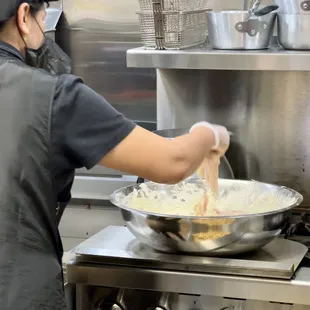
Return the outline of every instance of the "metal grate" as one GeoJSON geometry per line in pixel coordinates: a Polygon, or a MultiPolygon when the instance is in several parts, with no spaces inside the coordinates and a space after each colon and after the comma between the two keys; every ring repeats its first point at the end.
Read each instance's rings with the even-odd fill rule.
{"type": "MultiPolygon", "coordinates": [[[[207,5],[209,0],[161,0],[162,3],[162,7],[163,11],[172,12],[190,11],[207,9],[207,5]]],[[[153,0],[139,0],[140,8],[141,11],[152,11],[153,9],[153,0]]]]}
{"type": "Polygon", "coordinates": [[[156,15],[152,12],[139,12],[140,29],[142,41],[144,45],[147,49],[178,49],[185,48],[205,43],[207,36],[207,15],[206,11],[197,11],[195,12],[171,13],[164,13],[160,16],[156,15]]]}
{"type": "Polygon", "coordinates": [[[207,38],[207,6],[208,0],[139,0],[141,12],[138,12],[139,16],[141,36],[144,46],[148,49],[180,49],[197,45],[204,43],[207,38]]]}

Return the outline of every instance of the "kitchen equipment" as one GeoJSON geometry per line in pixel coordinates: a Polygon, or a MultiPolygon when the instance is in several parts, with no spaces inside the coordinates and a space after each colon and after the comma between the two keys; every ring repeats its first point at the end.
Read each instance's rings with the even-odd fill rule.
{"type": "Polygon", "coordinates": [[[148,310],[170,310],[169,304],[169,300],[170,294],[168,293],[162,293],[162,294],[159,301],[157,306],[152,306],[147,309],[148,310]]]}
{"type": "MultiPolygon", "coordinates": [[[[234,179],[234,174],[226,157],[224,155],[221,159],[219,169],[219,177],[225,179],[234,179]]],[[[189,129],[168,129],[166,130],[160,130],[154,131],[154,133],[160,136],[167,138],[172,138],[183,135],[187,134],[189,131],[189,129]]],[[[141,178],[138,178],[137,183],[143,183],[145,179],[141,178]]]]}
{"type": "Polygon", "coordinates": [[[119,290],[113,290],[110,295],[109,295],[105,297],[101,300],[97,301],[95,304],[94,310],[127,310],[126,304],[124,300],[124,296],[126,291],[125,289],[121,289],[119,290]]]}
{"type": "Polygon", "coordinates": [[[128,309],[145,310],[157,303],[161,296],[169,294],[169,310],[241,309],[236,306],[243,302],[242,309],[261,310],[286,310],[309,309],[297,305],[300,304],[310,305],[309,292],[310,274],[301,262],[307,250],[305,246],[296,242],[278,238],[263,248],[253,253],[232,258],[212,258],[165,254],[157,252],[147,245],[141,243],[124,227],[110,226],[76,247],[73,251],[77,254],[75,260],[70,262],[68,266],[68,275],[69,283],[75,285],[77,290],[76,299],[76,310],[93,309],[92,305],[100,296],[104,297],[106,288],[127,288],[125,299],[128,309]]]}
{"type": "Polygon", "coordinates": [[[310,50],[310,38],[309,34],[310,24],[310,20],[309,15],[297,14],[284,14],[280,13],[278,16],[278,37],[279,43],[282,47],[286,49],[297,50],[310,50]]]}
{"type": "Polygon", "coordinates": [[[306,14],[304,15],[310,14],[310,1],[308,0],[275,0],[275,2],[280,8],[280,12],[286,14],[306,14]]]}
{"type": "Polygon", "coordinates": [[[138,12],[142,42],[147,49],[181,49],[205,43],[207,37],[207,18],[206,14],[207,8],[207,0],[196,0],[190,1],[180,0],[140,0],[139,2],[141,11],[138,12]]]}
{"type": "Polygon", "coordinates": [[[138,12],[141,36],[142,41],[146,49],[182,49],[205,43],[207,36],[207,16],[206,14],[207,10],[202,10],[178,12],[166,12],[162,10],[160,4],[156,5],[153,12],[138,12]]]}
{"type": "MultiPolygon", "coordinates": [[[[249,276],[286,279],[290,279],[296,270],[307,251],[307,247],[299,243],[293,241],[277,238],[269,244],[255,252],[242,255],[235,257],[208,257],[188,255],[182,255],[168,254],[155,251],[149,244],[142,243],[125,227],[115,226],[111,226],[106,228],[74,248],[72,252],[76,254],[76,262],[82,262],[86,260],[90,263],[98,263],[103,262],[109,265],[116,264],[127,266],[135,266],[139,268],[154,268],[162,270],[168,269],[186,272],[194,272],[245,276],[249,276]]],[[[172,296],[166,295],[160,296],[160,304],[168,306],[172,296]]]]}
{"type": "Polygon", "coordinates": [[[177,12],[188,11],[201,10],[206,9],[208,4],[209,0],[190,0],[192,1],[184,0],[139,0],[139,4],[141,12],[142,11],[152,11],[153,9],[154,2],[156,3],[160,3],[163,10],[167,12],[177,12]]]}
{"type": "Polygon", "coordinates": [[[44,31],[46,35],[50,35],[48,36],[54,40],[55,40],[55,37],[56,27],[59,22],[61,16],[63,12],[61,9],[53,8],[47,8],[46,11],[46,15],[44,23],[45,25],[44,31]]]}
{"type": "Polygon", "coordinates": [[[270,39],[273,32],[276,17],[276,13],[272,12],[272,13],[254,18],[246,11],[215,11],[213,12],[208,12],[208,23],[209,41],[212,48],[219,49],[244,49],[248,50],[259,49],[265,49],[269,47],[270,39]]]}
{"type": "MultiPolygon", "coordinates": [[[[275,195],[291,195],[294,199],[294,203],[279,210],[269,212],[250,215],[231,216],[205,217],[176,216],[172,215],[154,214],[133,209],[127,206],[123,203],[125,197],[140,185],[135,185],[124,188],[117,191],[111,196],[111,202],[120,208],[124,220],[128,228],[140,241],[149,245],[155,249],[164,252],[172,252],[197,253],[207,255],[233,255],[251,251],[259,248],[267,244],[280,234],[282,229],[288,218],[291,210],[302,202],[302,196],[293,190],[286,188],[258,182],[234,180],[227,180],[219,179],[219,187],[221,191],[228,191],[232,189],[243,188],[250,186],[255,186],[254,191],[263,193],[267,191],[275,195]]],[[[160,185],[152,183],[147,186],[151,189],[161,190],[165,192],[165,185],[160,185]]],[[[199,182],[196,178],[187,182],[199,182]]]]}

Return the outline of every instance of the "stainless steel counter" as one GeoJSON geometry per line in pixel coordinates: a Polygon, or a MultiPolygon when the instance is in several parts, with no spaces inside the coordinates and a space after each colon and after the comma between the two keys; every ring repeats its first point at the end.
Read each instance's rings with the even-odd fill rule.
{"type": "MultiPolygon", "coordinates": [[[[247,259],[243,264],[248,271],[241,270],[242,260],[238,259],[228,259],[218,258],[215,263],[209,258],[197,257],[173,256],[151,252],[145,248],[138,248],[134,243],[134,237],[124,228],[117,228],[109,227],[86,241],[73,250],[77,254],[76,258],[67,264],[68,283],[75,284],[83,291],[83,287],[108,287],[123,288],[132,290],[155,291],[194,295],[210,296],[271,302],[304,305],[310,305],[310,268],[299,268],[293,277],[289,279],[271,278],[271,270],[290,263],[296,253],[290,246],[282,245],[285,250],[286,255],[280,259],[281,249],[270,244],[270,249],[265,249],[265,254],[269,254],[267,261],[259,262],[262,257],[258,252],[252,261],[247,259]],[[252,268],[260,265],[265,272],[265,277],[259,276],[247,276],[252,268]],[[239,266],[239,272],[234,274],[215,274],[217,265],[223,269],[228,270],[239,266]],[[214,265],[214,270],[209,266],[214,265]]],[[[286,240],[277,240],[281,242],[290,242],[286,240]]],[[[295,268],[300,263],[298,258],[295,268]]]]}
{"type": "Polygon", "coordinates": [[[310,305],[310,268],[301,268],[296,274],[295,278],[291,280],[275,280],[259,278],[196,273],[188,272],[164,271],[140,268],[135,268],[106,265],[88,264],[84,264],[78,265],[68,265],[68,277],[69,283],[74,283],[85,286],[96,286],[115,287],[144,290],[172,292],[177,293],[214,296],[239,299],[248,299],[273,302],[295,304],[310,305]]]}
{"type": "Polygon", "coordinates": [[[71,193],[73,199],[78,200],[84,200],[90,202],[95,201],[99,201],[104,202],[109,200],[112,193],[120,188],[131,185],[136,183],[137,177],[133,176],[125,175],[114,176],[78,175],[75,178],[71,193]]]}
{"type": "Polygon", "coordinates": [[[154,251],[150,245],[141,243],[126,227],[116,226],[109,226],[78,245],[72,250],[78,257],[76,263],[94,263],[156,269],[163,270],[167,270],[221,274],[243,276],[250,276],[266,278],[291,279],[308,250],[306,246],[297,242],[278,238],[262,248],[252,253],[244,254],[237,257],[210,257],[187,255],[178,255],[167,253],[162,253],[154,251]]]}
{"type": "Polygon", "coordinates": [[[202,70],[206,69],[217,70],[250,70],[273,71],[310,71],[310,52],[292,51],[284,50],[276,45],[268,50],[254,51],[230,51],[214,50],[208,47],[204,47],[173,51],[165,50],[147,50],[140,48],[131,49],[127,51],[127,67],[146,68],[177,69],[197,69],[202,70]]]}

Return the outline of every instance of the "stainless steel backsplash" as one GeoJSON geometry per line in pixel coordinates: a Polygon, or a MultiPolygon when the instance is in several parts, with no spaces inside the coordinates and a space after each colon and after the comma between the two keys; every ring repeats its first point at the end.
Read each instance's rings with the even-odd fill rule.
{"type": "MultiPolygon", "coordinates": [[[[238,9],[238,10],[249,7],[253,0],[210,0],[209,3],[210,8],[215,9],[238,9]]],[[[262,5],[266,5],[274,3],[274,1],[272,0],[265,0],[262,5]]]]}

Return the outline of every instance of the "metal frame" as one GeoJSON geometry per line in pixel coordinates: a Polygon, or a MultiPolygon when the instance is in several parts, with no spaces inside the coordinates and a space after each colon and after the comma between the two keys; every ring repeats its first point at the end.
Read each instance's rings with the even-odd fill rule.
{"type": "Polygon", "coordinates": [[[132,49],[127,51],[127,67],[146,68],[175,69],[217,70],[244,70],[267,71],[310,71],[310,53],[307,51],[294,51],[284,50],[275,44],[269,50],[255,51],[240,51],[214,50],[207,46],[199,47],[183,50],[146,50],[143,48],[132,49]]]}
{"type": "Polygon", "coordinates": [[[68,283],[77,284],[77,287],[94,286],[116,287],[120,288],[167,292],[200,295],[207,295],[221,297],[246,299],[284,303],[310,305],[310,268],[301,268],[296,274],[295,278],[291,280],[277,280],[221,275],[206,274],[186,272],[166,271],[139,268],[119,267],[108,265],[86,264],[77,264],[73,261],[68,264],[68,283]]]}

